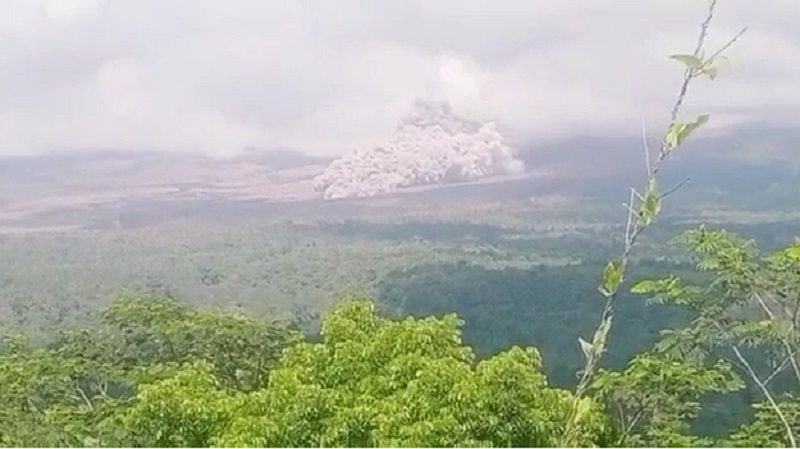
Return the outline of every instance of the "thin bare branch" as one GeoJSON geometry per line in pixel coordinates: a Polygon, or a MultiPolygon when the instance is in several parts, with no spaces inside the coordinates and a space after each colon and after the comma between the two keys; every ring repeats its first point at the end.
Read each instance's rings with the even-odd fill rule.
{"type": "Polygon", "coordinates": [[[746,33],[749,27],[744,27],[732,38],[724,45],[710,57],[706,60],[710,63],[720,56],[729,48],[740,38],[746,33]]]}
{"type": "Polygon", "coordinates": [[[773,371],[763,382],[766,386],[779,374],[784,371],[789,364],[792,357],[786,357],[779,366],[774,369],[773,371]]]}
{"type": "Polygon", "coordinates": [[[650,178],[651,174],[651,168],[650,151],[649,146],[647,140],[646,131],[646,127],[644,119],[642,119],[641,127],[641,131],[642,143],[645,159],[645,166],[647,178],[650,178]]]}
{"type": "Polygon", "coordinates": [[[759,388],[762,392],[784,427],[786,435],[789,440],[791,447],[796,448],[797,445],[793,430],[785,415],[764,382],[760,378],[749,363],[743,356],[738,348],[738,346],[734,344],[732,348],[737,358],[746,368],[748,374],[753,381],[759,388]]]}
{"type": "Polygon", "coordinates": [[[78,386],[75,386],[74,390],[80,395],[80,397],[90,411],[94,409],[94,407],[91,401],[87,396],[83,390],[83,389],[78,386]]]}
{"type": "MultiPolygon", "coordinates": [[[[780,339],[783,346],[792,365],[796,378],[800,380],[800,366],[795,356],[796,351],[785,336],[781,336],[780,339]]],[[[756,299],[762,309],[772,322],[777,322],[776,318],[770,307],[766,303],[763,298],[762,295],[757,292],[753,292],[753,295],[756,299]]]]}
{"type": "Polygon", "coordinates": [[[666,191],[660,195],[660,199],[663,199],[680,189],[682,186],[690,182],[690,178],[688,177],[687,177],[676,185],[666,191]]]}

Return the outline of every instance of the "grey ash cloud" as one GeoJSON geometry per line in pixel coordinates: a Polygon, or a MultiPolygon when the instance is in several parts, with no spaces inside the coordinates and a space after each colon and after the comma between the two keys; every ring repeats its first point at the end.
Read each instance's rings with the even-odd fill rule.
{"type": "MultiPolygon", "coordinates": [[[[540,139],[580,133],[637,133],[643,118],[654,127],[661,122],[681,72],[665,55],[690,49],[707,0],[465,0],[334,0],[1,0],[0,5],[0,154],[15,154],[90,148],[197,151],[215,155],[231,155],[248,146],[297,148],[321,155],[338,155],[354,147],[371,147],[384,139],[418,96],[448,101],[458,112],[481,121],[496,120],[513,140],[540,139]]],[[[745,39],[733,49],[718,81],[706,84],[694,93],[688,111],[712,111],[717,126],[745,121],[796,122],[800,108],[800,3],[796,0],[724,0],[709,41],[717,46],[744,25],[751,27],[745,39]]]]}
{"type": "Polygon", "coordinates": [[[385,144],[366,149],[357,149],[334,161],[316,179],[315,187],[325,199],[373,196],[412,186],[468,181],[494,176],[520,173],[524,171],[524,163],[515,157],[515,151],[506,144],[495,123],[481,123],[466,119],[456,114],[448,103],[420,100],[415,101],[413,108],[399,123],[395,132],[385,144]]]}

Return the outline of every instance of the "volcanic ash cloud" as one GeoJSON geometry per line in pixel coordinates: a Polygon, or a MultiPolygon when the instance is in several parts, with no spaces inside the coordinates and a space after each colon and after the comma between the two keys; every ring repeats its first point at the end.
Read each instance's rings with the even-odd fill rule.
{"type": "Polygon", "coordinates": [[[401,120],[394,134],[386,144],[369,149],[358,149],[332,162],[315,180],[315,188],[326,199],[373,196],[412,186],[470,181],[493,176],[519,173],[525,170],[523,162],[515,158],[515,151],[504,144],[503,139],[493,122],[479,123],[457,116],[448,103],[417,100],[409,114],[401,120]]]}

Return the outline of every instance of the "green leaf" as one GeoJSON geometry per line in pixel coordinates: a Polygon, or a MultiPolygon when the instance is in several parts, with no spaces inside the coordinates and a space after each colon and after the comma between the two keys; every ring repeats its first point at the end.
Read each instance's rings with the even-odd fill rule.
{"type": "Polygon", "coordinates": [[[592,401],[588,398],[580,398],[576,410],[575,421],[579,422],[583,421],[585,417],[589,416],[592,408],[592,401]]]}
{"type": "Polygon", "coordinates": [[[645,226],[651,224],[661,210],[661,198],[658,191],[655,179],[651,179],[648,181],[647,186],[640,210],[639,215],[645,226]]]}
{"type": "Polygon", "coordinates": [[[594,351],[592,345],[583,339],[579,337],[578,340],[584,355],[585,356],[587,360],[591,358],[594,351]]]}
{"type": "Polygon", "coordinates": [[[790,246],[792,247],[787,248],[785,252],[787,257],[788,258],[795,261],[799,261],[800,259],[800,245],[794,244],[796,245],[790,246]]]}
{"type": "Polygon", "coordinates": [[[680,146],[693,132],[704,124],[709,120],[710,116],[711,115],[705,114],[700,116],[693,121],[684,123],[674,122],[668,126],[666,135],[664,139],[666,146],[670,149],[674,149],[680,146]]]}
{"type": "Polygon", "coordinates": [[[604,296],[609,297],[615,294],[622,281],[622,275],[623,275],[621,266],[617,263],[609,261],[606,265],[603,271],[602,284],[599,290],[604,296]]]}
{"type": "Polygon", "coordinates": [[[713,80],[717,77],[718,71],[717,67],[713,65],[713,61],[710,61],[705,64],[701,70],[702,73],[706,75],[712,80],[713,80]]]}
{"type": "Polygon", "coordinates": [[[643,280],[635,283],[631,288],[631,292],[637,294],[649,294],[654,292],[657,286],[657,282],[652,280],[643,280]]]}
{"type": "Polygon", "coordinates": [[[600,354],[604,353],[608,334],[610,332],[612,321],[612,316],[610,316],[605,319],[597,329],[593,337],[592,344],[593,352],[596,354],[600,354]]]}
{"type": "Polygon", "coordinates": [[[680,62],[689,68],[693,70],[702,70],[704,66],[703,61],[697,57],[693,55],[689,54],[676,54],[670,56],[670,58],[680,62]]]}

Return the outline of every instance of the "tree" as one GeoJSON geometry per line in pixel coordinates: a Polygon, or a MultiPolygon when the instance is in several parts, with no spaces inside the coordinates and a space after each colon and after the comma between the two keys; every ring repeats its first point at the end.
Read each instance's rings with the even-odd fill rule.
{"type": "Polygon", "coordinates": [[[50,348],[31,348],[18,338],[6,338],[4,354],[0,356],[0,415],[3,425],[0,429],[0,444],[7,446],[73,446],[92,445],[96,438],[96,425],[112,414],[120,404],[119,397],[129,384],[119,366],[106,362],[90,334],[77,333],[66,335],[59,343],[50,348]]]}
{"type": "Polygon", "coordinates": [[[214,373],[214,366],[204,360],[185,364],[171,376],[141,385],[129,408],[114,417],[110,424],[115,429],[108,442],[115,446],[160,447],[210,447],[213,443],[212,439],[227,422],[230,417],[230,408],[225,406],[225,400],[231,393],[223,389],[214,373]]]}
{"type": "MultiPolygon", "coordinates": [[[[541,361],[535,349],[514,348],[476,364],[470,349],[461,344],[457,317],[391,320],[377,316],[371,302],[351,297],[337,306],[323,319],[321,343],[298,343],[289,348],[271,374],[268,386],[253,392],[231,392],[218,383],[209,365],[193,365],[173,378],[161,380],[141,388],[130,411],[121,419],[130,435],[137,435],[139,445],[203,445],[280,447],[339,446],[357,447],[392,446],[552,446],[562,431],[572,410],[572,393],[549,387],[541,370],[541,361]]],[[[597,405],[588,398],[581,402],[579,441],[586,446],[599,443],[613,430],[597,405]]]]}
{"type": "MultiPolygon", "coordinates": [[[[709,359],[725,360],[763,397],[764,404],[756,404],[756,422],[744,429],[772,429],[761,436],[780,434],[776,441],[796,447],[798,429],[796,397],[787,393],[800,389],[800,327],[800,239],[783,249],[764,255],[751,241],[723,230],[701,228],[684,233],[678,240],[688,247],[697,260],[697,269],[714,274],[712,280],[706,284],[689,283],[676,276],[639,282],[634,287],[635,292],[648,295],[656,301],[678,304],[691,312],[692,318],[686,327],[665,331],[656,349],[660,352],[679,359],[705,361],[709,359]],[[783,430],[776,431],[776,424],[783,430]]],[[[748,441],[739,432],[736,441],[748,441]]]]}
{"type": "Polygon", "coordinates": [[[728,364],[721,362],[711,366],[673,360],[658,355],[645,353],[634,358],[622,372],[600,370],[594,380],[591,389],[592,393],[603,400],[610,411],[615,414],[621,428],[620,439],[615,445],[641,447],[700,447],[710,445],[711,441],[691,434],[690,421],[696,418],[701,407],[699,400],[710,392],[724,393],[738,390],[743,386],[739,377],[734,374],[728,364]]]}
{"type": "Polygon", "coordinates": [[[122,296],[109,305],[103,315],[104,321],[122,335],[118,354],[131,366],[189,362],[197,360],[204,360],[210,363],[220,381],[227,387],[248,391],[261,387],[271,366],[278,358],[284,348],[300,337],[297,333],[289,330],[286,324],[261,320],[241,314],[231,314],[193,309],[183,305],[174,299],[150,295],[122,296]]]}
{"type": "MultiPolygon", "coordinates": [[[[177,415],[172,391],[187,385],[191,387],[190,398],[209,390],[201,381],[211,379],[225,391],[250,391],[262,388],[271,368],[285,347],[298,338],[282,324],[245,316],[190,309],[171,299],[146,295],[122,297],[112,302],[104,313],[105,326],[67,332],[45,347],[30,347],[22,336],[8,335],[0,355],[0,418],[4,424],[0,430],[0,444],[12,446],[44,446],[123,445],[147,441],[150,445],[195,444],[201,442],[198,437],[168,429],[170,421],[174,427],[196,429],[198,425],[183,424],[188,418],[177,415]],[[141,424],[154,404],[167,412],[158,416],[161,423],[144,429],[141,424]],[[158,402],[172,400],[172,409],[158,402]]],[[[214,414],[216,409],[205,409],[207,401],[193,404],[205,410],[194,412],[214,414]]]]}

